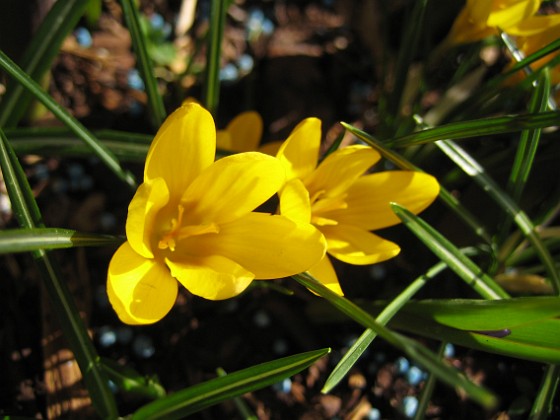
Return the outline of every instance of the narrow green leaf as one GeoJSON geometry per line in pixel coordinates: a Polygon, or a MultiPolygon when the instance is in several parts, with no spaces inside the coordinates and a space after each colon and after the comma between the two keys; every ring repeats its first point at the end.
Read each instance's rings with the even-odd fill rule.
{"type": "MultiPolygon", "coordinates": [[[[342,380],[377,336],[377,333],[371,329],[366,329],[337,364],[327,379],[321,393],[328,393],[342,380]]],[[[434,277],[448,266],[444,263],[440,262],[435,265],[423,275],[413,281],[410,285],[385,307],[381,313],[377,316],[376,321],[381,325],[386,325],[391,319],[414,295],[419,289],[425,285],[427,281],[434,277]]]]}
{"type": "Polygon", "coordinates": [[[560,377],[560,365],[550,365],[545,374],[538,393],[533,405],[530,416],[531,420],[545,420],[549,418],[553,406],[553,402],[556,397],[556,393],[560,377]]]}
{"type": "Polygon", "coordinates": [[[518,206],[497,184],[471,156],[463,149],[453,142],[448,140],[436,141],[437,146],[481,187],[496,203],[500,208],[512,217],[515,223],[533,246],[542,263],[545,266],[552,285],[556,294],[560,293],[560,275],[548,250],[543,243],[532,222],[528,217],[518,206]]]}
{"type": "Polygon", "coordinates": [[[471,260],[458,249],[440,233],[426,222],[403,207],[395,203],[391,203],[391,207],[395,213],[412,232],[439,258],[443,261],[468,285],[475,291],[482,296],[488,299],[495,299],[508,298],[509,296],[500,286],[471,260]]]}
{"type": "Polygon", "coordinates": [[[122,180],[132,187],[136,187],[136,183],[132,174],[121,167],[118,161],[112,153],[102,144],[79,122],[57,103],[34,81],[25,73],[8,57],[0,50],[0,66],[27,89],[65,125],[77,136],[87,144],[95,155],[111,170],[122,180]]]}
{"type": "Polygon", "coordinates": [[[313,363],[330,352],[330,349],[321,349],[282,358],[257,365],[220,377],[187,388],[143,406],[132,415],[132,419],[136,420],[155,419],[174,419],[183,418],[218,403],[273,384],[285,378],[293,375],[308,367],[313,363]]]}
{"type": "Polygon", "coordinates": [[[560,113],[552,111],[549,112],[493,117],[467,121],[463,121],[446,124],[433,128],[423,130],[391,140],[387,141],[386,145],[389,147],[406,147],[414,145],[433,142],[444,139],[461,139],[473,137],[488,136],[496,134],[501,134],[531,129],[536,129],[560,125],[560,113]]]}
{"type": "Polygon", "coordinates": [[[203,100],[205,107],[215,116],[217,112],[218,108],[220,92],[220,84],[219,75],[221,59],[221,47],[227,9],[229,4],[229,0],[211,0],[210,7],[210,24],[207,43],[207,57],[205,77],[205,86],[203,100]]]}
{"type": "MultiPolygon", "coordinates": [[[[440,189],[439,198],[462,220],[472,229],[475,234],[488,244],[492,243],[491,237],[477,217],[461,204],[457,198],[447,190],[444,186],[440,185],[440,189]]],[[[379,152],[384,158],[389,160],[402,169],[406,170],[423,171],[401,155],[388,147],[367,133],[347,123],[341,122],[342,125],[357,137],[379,152]]]]}
{"type": "Polygon", "coordinates": [[[494,395],[485,389],[476,385],[455,369],[441,361],[435,354],[415,341],[394,332],[381,325],[370,315],[352,302],[336,294],[307,273],[291,276],[302,285],[325,299],[337,309],[365,327],[374,331],[387,342],[405,353],[411,358],[435,375],[446,384],[463,389],[469,397],[483,406],[489,408],[495,406],[497,401],[494,395]]]}
{"type": "Polygon", "coordinates": [[[111,381],[123,392],[129,394],[136,395],[152,399],[157,399],[165,396],[166,392],[155,376],[143,376],[128,366],[124,366],[113,360],[105,358],[101,358],[101,367],[111,381]]]}
{"type": "Polygon", "coordinates": [[[141,29],[139,14],[136,6],[134,0],[120,0],[123,10],[123,15],[131,36],[133,46],[138,62],[140,72],[145,84],[152,121],[155,127],[161,126],[166,117],[166,113],[162,97],[158,89],[158,85],[153,70],[154,66],[147,50],[146,41],[141,29]]]}
{"type": "Polygon", "coordinates": [[[75,232],[74,230],[58,228],[24,228],[22,229],[12,229],[0,231],[0,254],[26,252],[43,249],[58,249],[75,247],[115,245],[123,241],[115,236],[75,232]]]}
{"type": "Polygon", "coordinates": [[[393,319],[394,327],[430,338],[441,339],[471,348],[518,358],[545,363],[560,363],[560,336],[556,333],[560,327],[560,318],[542,318],[543,313],[558,314],[558,297],[555,301],[543,302],[550,311],[541,311],[536,305],[538,301],[525,301],[518,305],[518,298],[492,302],[485,301],[472,303],[456,300],[447,301],[446,304],[430,302],[412,304],[403,308],[393,319]],[[484,311],[490,315],[483,319],[478,310],[484,311]],[[460,318],[461,315],[469,315],[463,323],[460,318]],[[515,318],[510,321],[507,315],[514,314],[515,318]],[[444,306],[447,306],[442,316],[441,311],[444,306]],[[508,313],[504,315],[499,309],[503,309],[508,313]],[[551,302],[556,308],[550,307],[551,302]]]}
{"type": "MultiPolygon", "coordinates": [[[[248,420],[258,420],[258,417],[252,411],[241,397],[233,397],[233,401],[239,413],[243,419],[248,420]]],[[[222,368],[218,368],[216,373],[220,376],[226,376],[227,372],[222,368]]]]}
{"type": "MultiPolygon", "coordinates": [[[[41,249],[31,253],[42,277],[46,289],[65,336],[67,338],[82,373],[85,384],[89,391],[94,406],[101,418],[116,418],[118,414],[113,394],[109,388],[107,378],[100,368],[98,356],[66,284],[61,278],[59,267],[46,251],[41,249]]],[[[41,215],[22,168],[4,134],[0,128],[0,167],[16,218],[21,226],[29,229],[43,226],[41,215]]]]}
{"type": "MultiPolygon", "coordinates": [[[[61,0],[54,3],[36,31],[21,59],[21,66],[23,70],[29,77],[38,82],[49,69],[59,50],[60,46],[65,38],[75,26],[87,7],[89,2],[81,0],[61,0]]],[[[17,125],[29,105],[31,95],[25,91],[22,85],[13,81],[8,86],[6,94],[2,99],[0,109],[0,127],[13,127],[17,125]]]]}

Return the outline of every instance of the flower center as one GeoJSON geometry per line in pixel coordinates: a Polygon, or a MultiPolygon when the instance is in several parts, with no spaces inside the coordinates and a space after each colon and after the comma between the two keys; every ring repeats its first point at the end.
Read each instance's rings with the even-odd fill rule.
{"type": "Polygon", "coordinates": [[[219,233],[219,228],[215,223],[211,223],[202,225],[187,225],[183,226],[184,207],[182,205],[178,205],[177,217],[171,219],[171,227],[158,242],[158,248],[163,250],[168,249],[171,251],[175,251],[176,245],[179,240],[184,239],[188,237],[206,234],[209,233],[219,233]]]}
{"type": "Polygon", "coordinates": [[[335,220],[324,216],[324,213],[331,211],[347,208],[347,204],[345,200],[346,194],[341,195],[337,197],[327,197],[325,189],[315,193],[311,198],[311,209],[312,217],[311,222],[317,226],[334,225],[339,223],[335,220]]]}

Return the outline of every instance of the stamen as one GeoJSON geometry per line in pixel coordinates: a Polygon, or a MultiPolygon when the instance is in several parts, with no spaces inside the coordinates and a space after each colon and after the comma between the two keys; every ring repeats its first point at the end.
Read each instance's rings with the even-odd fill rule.
{"type": "Polygon", "coordinates": [[[213,223],[201,225],[193,225],[181,226],[184,212],[184,207],[179,204],[177,218],[173,218],[171,221],[171,228],[161,239],[158,243],[158,249],[170,249],[171,251],[175,251],[177,241],[188,237],[201,235],[209,233],[219,233],[219,226],[213,223]]]}

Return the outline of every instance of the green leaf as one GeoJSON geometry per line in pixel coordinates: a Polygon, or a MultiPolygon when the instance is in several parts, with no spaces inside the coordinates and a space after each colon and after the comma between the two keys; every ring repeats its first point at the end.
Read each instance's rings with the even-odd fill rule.
{"type": "MultiPolygon", "coordinates": [[[[49,69],[59,50],[60,46],[65,38],[75,26],[88,6],[89,1],[77,0],[60,0],[55,2],[41,23],[31,40],[20,62],[23,70],[34,81],[38,82],[49,69]]],[[[6,94],[2,99],[0,109],[0,127],[15,127],[26,110],[31,98],[30,94],[26,93],[22,85],[14,82],[8,85],[6,94]]]]}
{"type": "Polygon", "coordinates": [[[553,287],[556,293],[560,293],[560,274],[556,268],[555,263],[532,222],[528,217],[510,197],[498,185],[470,155],[463,149],[453,142],[448,140],[441,140],[435,143],[445,154],[467,174],[493,199],[496,204],[512,218],[520,230],[531,243],[546,269],[553,287]]]}
{"type": "MultiPolygon", "coordinates": [[[[66,283],[61,280],[60,268],[47,251],[41,249],[31,252],[51,301],[53,310],[57,317],[63,331],[75,356],[92,400],[93,405],[101,418],[116,418],[118,414],[115,399],[109,388],[107,378],[100,368],[98,356],[66,283]]],[[[42,218],[31,189],[22,168],[4,134],[0,128],[0,167],[14,212],[20,226],[30,229],[43,226],[42,218]]]]}
{"type": "Polygon", "coordinates": [[[325,299],[337,309],[365,327],[374,331],[387,342],[405,353],[411,358],[435,375],[446,384],[463,389],[470,398],[487,408],[493,407],[497,403],[495,396],[487,390],[474,384],[455,369],[441,361],[437,356],[425,347],[415,341],[394,332],[381,325],[370,315],[352,302],[336,294],[307,273],[291,276],[301,284],[313,292],[325,299]]]}
{"type": "Polygon", "coordinates": [[[395,213],[412,232],[439,258],[443,261],[462,279],[479,294],[488,299],[495,299],[508,298],[509,296],[501,287],[469,258],[465,255],[440,233],[426,222],[403,207],[395,203],[391,203],[391,207],[395,213]]]}
{"type": "Polygon", "coordinates": [[[110,359],[101,358],[101,367],[111,381],[123,392],[152,399],[158,399],[165,396],[166,392],[156,377],[148,376],[143,376],[130,367],[124,366],[110,359]]]}
{"type": "Polygon", "coordinates": [[[306,352],[253,366],[242,370],[195,385],[143,406],[132,415],[132,419],[136,420],[153,419],[174,419],[183,418],[218,403],[273,384],[285,378],[293,375],[303,370],[322,357],[330,352],[330,349],[321,349],[313,351],[306,352]]]}
{"type": "Polygon", "coordinates": [[[134,49],[138,62],[140,72],[145,84],[151,116],[156,127],[160,127],[166,117],[166,113],[162,97],[158,89],[157,81],[154,75],[152,62],[148,53],[145,37],[141,29],[140,18],[137,8],[133,0],[121,0],[125,21],[130,33],[134,49]]]}
{"type": "MultiPolygon", "coordinates": [[[[377,333],[371,329],[366,329],[362,334],[352,345],[335,367],[327,379],[321,392],[326,393],[330,392],[346,375],[377,336],[377,333]]],[[[381,325],[386,325],[392,318],[414,295],[419,289],[425,285],[427,281],[434,277],[448,266],[440,262],[434,266],[423,275],[414,281],[401,293],[383,309],[383,311],[377,316],[376,321],[381,325]]]]}
{"type": "Polygon", "coordinates": [[[8,57],[0,50],[0,67],[4,68],[7,72],[27,89],[65,125],[77,136],[89,146],[91,150],[100,160],[122,180],[132,187],[136,187],[136,183],[132,174],[121,167],[118,161],[112,153],[102,144],[97,140],[93,134],[71,115],[51,97],[34,81],[25,73],[8,57]]]}
{"type": "Polygon", "coordinates": [[[557,332],[560,327],[560,297],[537,297],[535,298],[521,298],[496,301],[476,301],[454,300],[411,303],[405,306],[394,319],[394,327],[439,340],[444,340],[471,348],[523,359],[547,363],[560,363],[560,337],[557,332]]]}
{"type": "Polygon", "coordinates": [[[115,245],[123,241],[115,236],[75,232],[74,230],[56,228],[23,228],[21,229],[12,229],[0,231],[0,254],[27,252],[42,249],[58,249],[75,247],[115,245]]]}
{"type": "Polygon", "coordinates": [[[229,0],[211,0],[210,13],[210,23],[207,42],[207,56],[205,76],[205,86],[203,100],[205,107],[210,111],[212,115],[216,116],[218,108],[220,92],[220,86],[219,73],[221,61],[221,48],[227,9],[229,5],[229,0]]]}
{"type": "Polygon", "coordinates": [[[388,147],[404,147],[433,142],[444,139],[462,139],[472,137],[488,136],[496,134],[500,134],[530,129],[536,129],[560,125],[560,113],[552,111],[539,113],[523,114],[485,118],[475,120],[455,122],[420,131],[385,142],[388,147]]]}

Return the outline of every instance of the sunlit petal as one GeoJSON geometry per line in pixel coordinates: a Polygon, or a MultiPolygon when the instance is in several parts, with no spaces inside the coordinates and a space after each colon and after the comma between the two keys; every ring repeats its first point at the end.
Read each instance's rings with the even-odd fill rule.
{"type": "Polygon", "coordinates": [[[287,217],[292,220],[303,223],[309,223],[311,220],[311,211],[309,193],[303,184],[299,179],[293,179],[285,184],[279,194],[280,202],[279,208],[280,210],[280,214],[287,217]]]}
{"type": "Polygon", "coordinates": [[[373,165],[381,158],[380,154],[370,147],[361,145],[354,145],[337,150],[325,158],[325,159],[319,166],[305,181],[305,183],[312,196],[314,192],[321,191],[325,191],[325,197],[336,197],[345,191],[351,185],[373,165]]]}
{"type": "Polygon", "coordinates": [[[245,290],[254,279],[254,275],[240,265],[222,256],[212,255],[203,257],[189,257],[189,259],[184,261],[175,261],[165,260],[173,276],[188,290],[193,294],[211,300],[222,300],[236,296],[245,290]]]}
{"type": "Polygon", "coordinates": [[[319,263],[307,270],[311,275],[332,291],[336,293],[341,296],[345,295],[344,294],[340,286],[336,273],[328,256],[329,255],[325,255],[319,263]]]}
{"type": "Polygon", "coordinates": [[[261,140],[263,129],[263,123],[262,119],[258,113],[253,111],[248,111],[238,115],[230,122],[226,128],[226,130],[229,134],[231,139],[231,150],[241,152],[256,151],[261,140]]]}
{"type": "Polygon", "coordinates": [[[165,181],[161,178],[156,178],[140,185],[135,194],[128,208],[128,216],[126,222],[126,229],[127,237],[131,247],[139,254],[147,258],[153,258],[152,244],[151,242],[154,234],[155,222],[157,214],[169,202],[169,193],[165,181]]]}
{"type": "Polygon", "coordinates": [[[285,277],[305,271],[315,264],[323,257],[325,250],[325,242],[320,232],[310,224],[299,224],[282,216],[259,213],[250,213],[240,218],[220,226],[220,231],[218,235],[205,235],[192,239],[192,250],[200,255],[207,255],[214,254],[221,255],[241,265],[254,274],[256,279],[269,279],[285,277]]]}
{"type": "Polygon", "coordinates": [[[307,118],[298,124],[284,143],[279,150],[277,156],[286,167],[288,180],[295,178],[303,178],[314,170],[317,164],[319,155],[322,132],[321,131],[321,121],[316,118],[307,118]]]}
{"type": "Polygon", "coordinates": [[[173,306],[176,299],[178,288],[176,280],[172,278],[168,268],[163,264],[151,259],[147,259],[139,255],[125,242],[116,252],[113,256],[109,266],[107,288],[109,300],[120,319],[127,324],[150,324],[158,321],[164,317],[173,306]]]}
{"type": "Polygon", "coordinates": [[[205,170],[190,186],[185,192],[183,202],[191,224],[224,223],[237,218],[253,210],[267,200],[280,189],[285,180],[285,172],[283,167],[276,158],[258,152],[248,152],[222,158],[205,170]]]}
{"type": "Polygon", "coordinates": [[[494,7],[487,20],[487,25],[491,27],[495,27],[504,29],[517,24],[523,20],[535,14],[540,6],[541,0],[500,0],[502,1],[492,3],[498,3],[498,7],[494,7]]]}
{"type": "Polygon", "coordinates": [[[386,171],[360,177],[347,191],[346,208],[322,213],[324,217],[336,220],[341,223],[354,225],[366,230],[374,230],[394,225],[400,223],[400,219],[394,214],[390,207],[390,202],[395,202],[404,206],[414,213],[417,214],[429,206],[439,194],[439,184],[435,178],[425,173],[410,171],[386,171]]]}
{"type": "Polygon", "coordinates": [[[327,240],[328,253],[332,256],[342,261],[350,264],[361,265],[372,264],[387,260],[397,255],[400,251],[399,246],[392,242],[384,239],[367,231],[351,225],[340,225],[333,226],[325,226],[320,228],[327,240]]]}
{"type": "Polygon", "coordinates": [[[194,103],[189,103],[180,107],[167,118],[159,130],[149,150],[146,162],[144,175],[145,181],[151,180],[160,177],[164,179],[172,196],[181,195],[195,178],[214,161],[216,140],[216,134],[214,122],[210,113],[200,106],[194,103]]]}
{"type": "MultiPolygon", "coordinates": [[[[518,36],[534,36],[549,30],[554,27],[560,25],[560,13],[549,15],[540,15],[531,17],[524,20],[515,26],[508,28],[508,34],[518,36]]],[[[556,31],[556,36],[560,35],[560,26],[556,31]]],[[[542,43],[541,47],[543,47],[547,43],[542,43]]]]}

